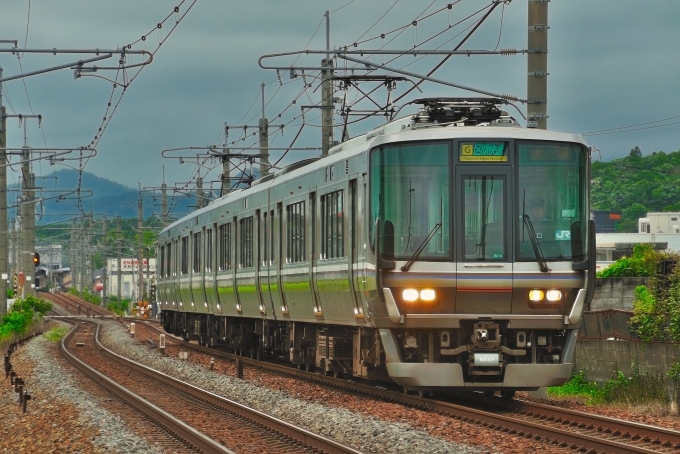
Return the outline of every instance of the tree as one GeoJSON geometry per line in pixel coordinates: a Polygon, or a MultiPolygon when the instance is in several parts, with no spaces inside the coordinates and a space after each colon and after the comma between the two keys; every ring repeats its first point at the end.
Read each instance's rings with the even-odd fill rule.
{"type": "Polygon", "coordinates": [[[632,149],[631,150],[629,156],[637,158],[641,158],[642,157],[642,153],[639,147],[637,145],[632,149]]]}

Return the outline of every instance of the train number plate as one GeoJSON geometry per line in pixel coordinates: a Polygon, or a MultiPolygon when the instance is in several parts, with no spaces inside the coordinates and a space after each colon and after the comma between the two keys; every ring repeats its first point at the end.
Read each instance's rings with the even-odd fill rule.
{"type": "Polygon", "coordinates": [[[499,353],[474,353],[474,359],[473,359],[475,367],[499,367],[499,353]]]}

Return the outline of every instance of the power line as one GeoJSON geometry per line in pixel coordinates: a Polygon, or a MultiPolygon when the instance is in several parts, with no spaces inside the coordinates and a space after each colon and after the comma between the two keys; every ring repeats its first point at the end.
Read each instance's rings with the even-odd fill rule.
{"type": "Polygon", "coordinates": [[[680,123],[680,121],[659,125],[645,127],[641,128],[636,128],[639,126],[649,125],[675,119],[680,118],[680,115],[662,119],[636,124],[614,128],[607,129],[596,131],[581,133],[582,136],[599,135],[604,135],[628,132],[661,127],[673,125],[680,123]]]}

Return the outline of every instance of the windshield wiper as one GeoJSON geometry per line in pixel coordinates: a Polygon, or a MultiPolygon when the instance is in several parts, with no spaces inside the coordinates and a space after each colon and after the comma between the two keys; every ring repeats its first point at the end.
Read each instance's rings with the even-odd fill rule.
{"type": "Polygon", "coordinates": [[[535,255],[541,271],[547,273],[551,271],[548,267],[545,259],[543,255],[541,250],[540,245],[536,236],[535,230],[528,214],[524,213],[523,216],[524,225],[527,230],[535,255]]]}
{"type": "Polygon", "coordinates": [[[417,250],[405,265],[401,267],[401,272],[407,272],[411,266],[434,235],[439,228],[441,227],[441,223],[437,223],[417,250]]]}

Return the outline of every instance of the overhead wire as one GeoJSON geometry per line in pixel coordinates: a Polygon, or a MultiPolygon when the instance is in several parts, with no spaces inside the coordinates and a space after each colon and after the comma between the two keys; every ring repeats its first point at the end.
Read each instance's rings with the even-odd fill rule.
{"type": "Polygon", "coordinates": [[[659,125],[652,126],[641,128],[636,128],[639,126],[643,126],[663,122],[680,118],[680,115],[657,120],[625,126],[615,128],[611,128],[602,130],[581,133],[582,136],[603,135],[613,134],[620,133],[629,132],[647,129],[650,129],[678,124],[680,123],[680,121],[659,125]]]}

